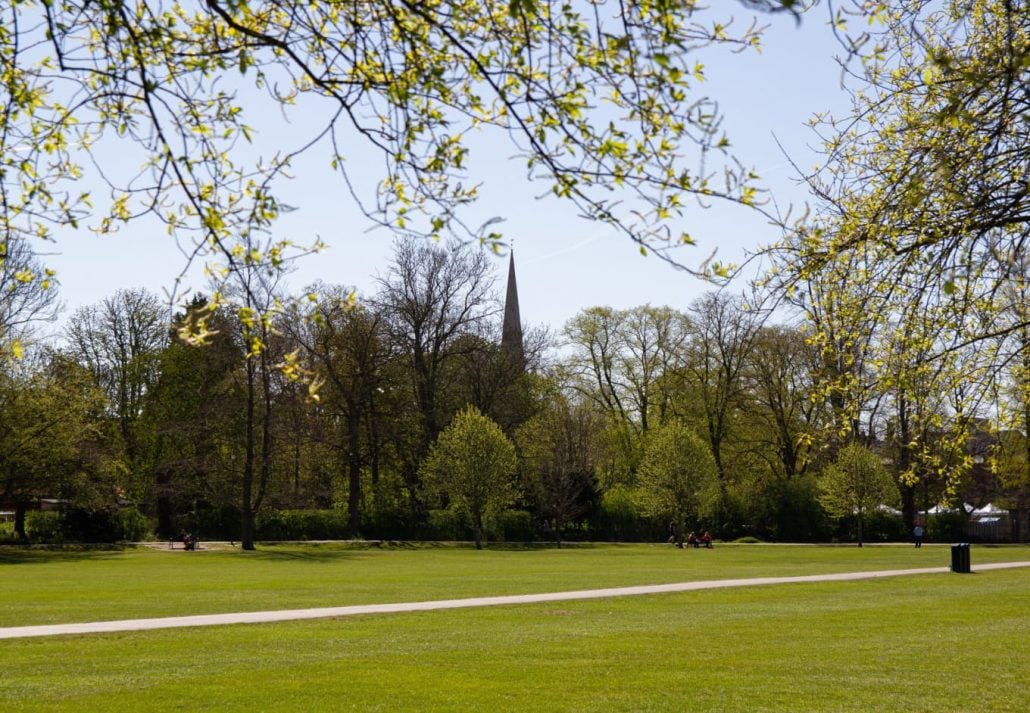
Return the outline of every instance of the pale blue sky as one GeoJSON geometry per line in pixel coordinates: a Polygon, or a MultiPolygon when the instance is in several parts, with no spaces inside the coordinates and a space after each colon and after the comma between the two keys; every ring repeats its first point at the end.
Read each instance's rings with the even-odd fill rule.
{"type": "MultiPolygon", "coordinates": [[[[505,219],[500,229],[515,242],[522,319],[528,325],[547,325],[557,330],[581,309],[595,305],[626,307],[647,303],[685,308],[710,286],[652,256],[642,258],[636,246],[603,226],[578,218],[573,207],[555,199],[535,199],[547,186],[527,183],[522,162],[508,162],[503,137],[491,136],[488,153],[471,156],[470,175],[483,181],[482,198],[468,222],[474,225],[494,215],[505,219]]],[[[803,124],[815,112],[846,109],[846,98],[840,88],[840,70],[832,58],[841,51],[826,24],[826,11],[819,7],[798,26],[788,16],[762,17],[769,26],[761,53],[732,54],[718,48],[699,54],[709,80],[698,89],[719,100],[725,116],[724,126],[741,161],[754,166],[781,206],[804,203],[807,194],[792,181],[792,170],[774,141],[774,134],[802,167],[811,167],[818,157],[810,149],[818,140],[803,124]]],[[[393,236],[383,229],[368,232],[369,222],[354,208],[342,182],[328,171],[325,155],[316,151],[294,166],[295,181],[280,188],[281,196],[298,209],[282,218],[275,232],[304,243],[318,235],[331,246],[325,253],[305,258],[287,282],[296,290],[317,279],[372,291],[374,274],[384,272],[391,256],[393,236]]],[[[62,299],[70,309],[99,301],[119,288],[144,286],[156,292],[171,288],[185,261],[161,228],[139,223],[123,228],[119,235],[98,237],[84,231],[60,236],[45,261],[58,270],[62,299]]],[[[696,265],[717,247],[719,260],[739,262],[745,253],[777,239],[777,234],[760,216],[739,206],[716,206],[710,209],[691,208],[679,226],[699,239],[699,247],[681,252],[680,262],[696,265]]],[[[260,132],[254,143],[267,153],[290,138],[260,132]]],[[[743,23],[750,19],[737,3],[717,3],[743,23]]],[[[503,281],[506,259],[497,258],[498,278],[503,281]]],[[[377,165],[370,165],[370,189],[377,165]]],[[[199,277],[192,286],[205,288],[199,277]]]]}

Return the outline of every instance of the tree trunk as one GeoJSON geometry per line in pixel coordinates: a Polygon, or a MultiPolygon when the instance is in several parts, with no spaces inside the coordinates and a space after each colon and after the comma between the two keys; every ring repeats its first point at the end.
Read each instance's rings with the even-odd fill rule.
{"type": "Polygon", "coordinates": [[[380,467],[380,445],[378,427],[378,417],[373,407],[371,405],[369,408],[366,422],[369,436],[371,485],[372,485],[374,492],[379,483],[380,467]]]}
{"type": "Polygon", "coordinates": [[[15,512],[14,531],[18,538],[23,541],[28,539],[25,526],[26,516],[26,506],[25,502],[18,500],[15,505],[15,512]]]}
{"type": "Polygon", "coordinates": [[[294,437],[293,470],[293,498],[295,503],[299,503],[300,497],[301,453],[302,455],[301,433],[298,419],[294,417],[293,432],[294,437]]]}
{"type": "Polygon", "coordinates": [[[352,536],[357,536],[360,530],[361,471],[362,461],[360,447],[360,435],[361,415],[356,406],[351,405],[348,409],[348,513],[349,520],[348,526],[352,536]]]}
{"type": "Polygon", "coordinates": [[[245,435],[245,455],[243,469],[242,490],[241,525],[241,549],[246,550],[254,550],[254,520],[253,497],[255,449],[255,392],[254,383],[255,377],[253,359],[248,359],[246,363],[247,381],[245,435]]]}
{"type": "Polygon", "coordinates": [[[175,534],[173,518],[173,506],[170,492],[171,488],[171,474],[167,469],[161,468],[158,472],[155,480],[157,488],[156,502],[157,514],[157,527],[158,535],[162,538],[171,538],[175,534]]]}
{"type": "Polygon", "coordinates": [[[858,514],[857,527],[858,543],[858,547],[863,547],[863,516],[861,512],[858,514]]]}
{"type": "Polygon", "coordinates": [[[901,486],[903,520],[906,530],[910,532],[914,527],[917,519],[916,490],[916,486],[905,485],[901,486]]]}
{"type": "MultiPolygon", "coordinates": [[[[907,472],[910,468],[912,463],[912,450],[910,444],[912,440],[911,430],[909,424],[909,411],[907,406],[908,402],[902,391],[898,398],[898,430],[897,440],[899,444],[899,451],[897,461],[898,476],[897,480],[901,481],[900,474],[907,472]]],[[[912,532],[916,522],[916,507],[915,498],[916,486],[899,482],[902,498],[902,509],[904,526],[907,531],[912,532]]]]}
{"type": "Polygon", "coordinates": [[[483,520],[481,513],[476,513],[474,517],[474,533],[476,549],[478,550],[482,550],[483,520]]]}
{"type": "MultiPolygon", "coordinates": [[[[241,512],[241,548],[244,550],[254,551],[255,547],[254,539],[255,535],[254,512],[248,507],[241,512]]],[[[249,487],[245,488],[249,493],[249,487]]]]}
{"type": "MultiPolygon", "coordinates": [[[[270,368],[268,361],[267,350],[261,352],[260,359],[260,371],[262,391],[262,438],[261,449],[260,474],[257,492],[253,501],[252,511],[255,515],[262,505],[267,491],[270,474],[272,455],[272,402],[270,368]]],[[[268,343],[268,333],[263,331],[262,337],[264,342],[268,343]]]]}

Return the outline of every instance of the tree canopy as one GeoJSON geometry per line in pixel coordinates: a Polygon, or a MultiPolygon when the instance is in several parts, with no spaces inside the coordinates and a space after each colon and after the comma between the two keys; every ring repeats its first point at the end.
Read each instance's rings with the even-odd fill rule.
{"type": "Polygon", "coordinates": [[[421,466],[430,485],[438,489],[455,503],[467,509],[473,520],[476,548],[481,548],[485,513],[491,509],[502,509],[513,502],[517,493],[513,476],[517,465],[515,447],[498,425],[470,406],[457,414],[451,424],[441,433],[421,466]]]}
{"type": "Polygon", "coordinates": [[[839,517],[853,516],[857,518],[858,532],[858,545],[863,546],[863,524],[865,516],[880,505],[892,506],[896,503],[898,493],[890,476],[879,456],[860,444],[852,443],[844,447],[834,462],[823,471],[821,503],[831,513],[839,517]]]}
{"type": "MultiPolygon", "coordinates": [[[[54,238],[70,227],[110,233],[143,214],[159,219],[194,258],[209,256],[216,278],[255,262],[276,269],[295,245],[268,232],[283,209],[279,188],[297,154],[318,150],[371,219],[406,232],[494,242],[502,238],[491,225],[466,225],[464,210],[477,199],[480,181],[466,174],[472,133],[494,129],[507,136],[531,179],[541,179],[555,195],[573,202],[586,217],[608,224],[651,251],[694,241],[671,224],[693,197],[756,204],[755,174],[729,156],[716,101],[698,87],[706,80],[701,50],[722,44],[732,49],[760,46],[760,27],[735,24],[692,1],[580,2],[549,0],[353,0],[301,4],[284,0],[210,0],[168,3],[151,0],[7,0],[0,7],[0,244],[25,236],[54,238]],[[255,118],[300,112],[316,120],[312,130],[270,154],[253,127],[255,118]],[[384,165],[376,187],[358,185],[348,163],[361,148],[379,154],[384,165]]],[[[769,11],[793,7],[793,1],[741,0],[746,8],[769,11]]]]}
{"type": "Polygon", "coordinates": [[[1011,392],[1020,372],[1012,369],[1026,349],[1025,257],[1030,228],[1030,8],[1020,0],[920,0],[916,2],[842,3],[833,22],[847,49],[842,75],[853,99],[850,113],[819,117],[812,123],[825,141],[825,164],[807,179],[815,200],[814,211],[786,229],[786,237],[776,249],[771,279],[776,293],[801,309],[812,327],[809,338],[825,367],[819,383],[832,402],[839,434],[858,439],[862,416],[885,406],[895,411],[895,429],[910,486],[933,470],[957,477],[972,464],[964,455],[968,438],[1001,391],[1011,392]],[[909,449],[917,431],[934,434],[941,456],[909,449]],[[890,394],[889,402],[879,402],[876,394],[890,394]],[[966,467],[950,467],[964,458],[966,467]]]}
{"type": "MultiPolygon", "coordinates": [[[[891,354],[912,365],[964,351],[986,369],[997,368],[995,344],[1026,326],[1025,316],[1015,319],[1011,285],[1024,278],[1021,263],[1030,235],[1030,90],[1030,10],[1025,2],[1006,0],[915,1],[865,4],[873,29],[850,47],[859,55],[845,66],[853,101],[852,113],[816,124],[826,138],[826,165],[809,181],[817,199],[817,213],[793,228],[784,243],[776,279],[787,292],[797,295],[823,272],[845,270],[856,289],[854,301],[840,305],[865,332],[882,329],[883,360],[891,354]]],[[[833,340],[825,324],[816,326],[824,340],[833,340]]]]}
{"type": "Polygon", "coordinates": [[[714,503],[718,494],[718,473],[715,461],[707,444],[681,423],[673,421],[657,429],[648,442],[640,469],[640,494],[645,512],[672,517],[676,525],[677,544],[682,545],[683,524],[686,518],[698,516],[714,503]]]}

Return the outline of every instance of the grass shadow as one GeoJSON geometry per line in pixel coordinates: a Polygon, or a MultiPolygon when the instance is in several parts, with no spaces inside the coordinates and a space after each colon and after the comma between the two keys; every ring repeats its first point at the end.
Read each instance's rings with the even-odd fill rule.
{"type": "MultiPolygon", "coordinates": [[[[334,561],[352,558],[363,552],[376,551],[438,551],[443,550],[460,551],[476,551],[473,542],[444,541],[367,540],[355,541],[295,543],[275,542],[257,543],[257,550],[240,553],[255,559],[287,561],[293,560],[314,561],[334,561]]],[[[483,552],[535,552],[559,549],[554,543],[540,543],[497,542],[484,544],[483,552]]],[[[597,548],[596,543],[563,543],[561,549],[587,550],[597,548]]]]}
{"type": "Polygon", "coordinates": [[[335,562],[354,559],[362,552],[374,548],[368,547],[358,548],[347,545],[327,544],[283,545],[262,545],[258,543],[257,549],[249,551],[241,550],[237,554],[254,560],[273,561],[335,562]]]}
{"type": "MultiPolygon", "coordinates": [[[[551,550],[586,550],[595,549],[599,546],[609,547],[610,543],[602,543],[580,542],[576,541],[570,542],[563,541],[560,546],[554,542],[500,542],[484,544],[484,550],[501,551],[522,551],[531,552],[551,550]]],[[[469,547],[475,547],[470,543],[469,547]]]]}
{"type": "Polygon", "coordinates": [[[106,559],[119,556],[134,548],[120,545],[13,545],[0,545],[0,565],[9,564],[43,564],[53,562],[84,561],[106,559]]]}

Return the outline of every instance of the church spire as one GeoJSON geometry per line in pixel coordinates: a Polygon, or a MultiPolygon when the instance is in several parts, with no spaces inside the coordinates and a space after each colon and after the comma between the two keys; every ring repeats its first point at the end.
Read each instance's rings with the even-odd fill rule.
{"type": "Polygon", "coordinates": [[[502,329],[501,347],[507,352],[516,356],[520,362],[524,359],[523,334],[520,318],[513,249],[510,256],[502,329]]]}

